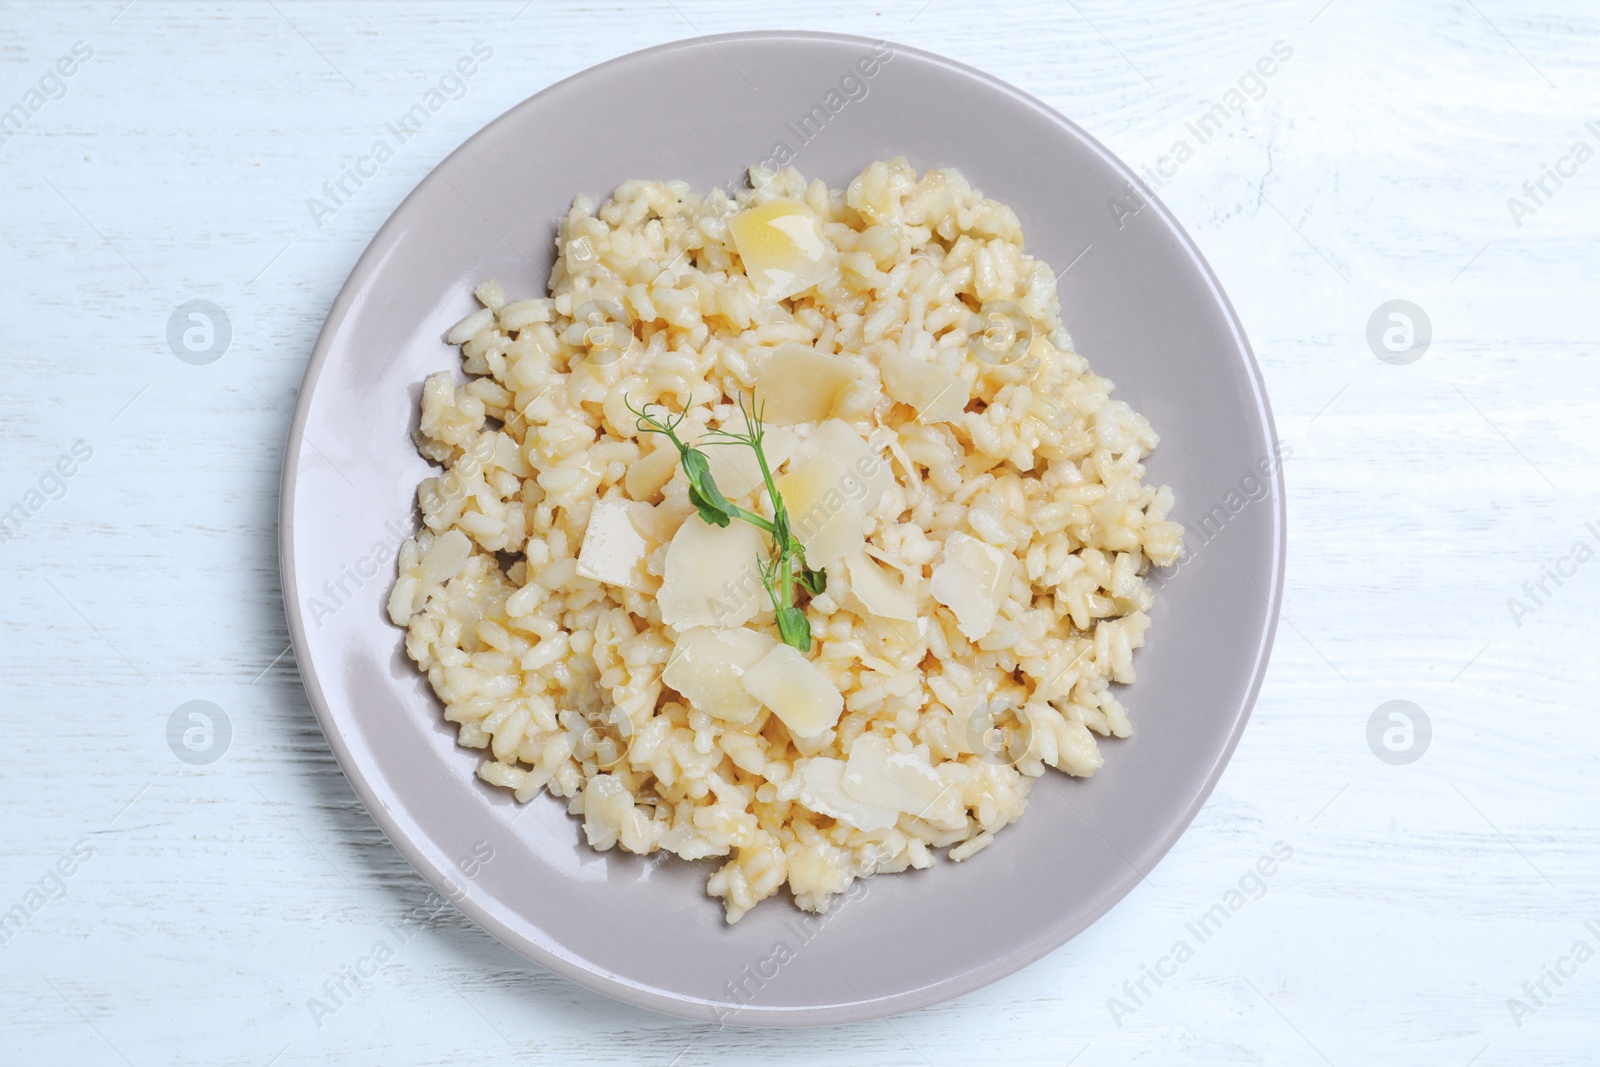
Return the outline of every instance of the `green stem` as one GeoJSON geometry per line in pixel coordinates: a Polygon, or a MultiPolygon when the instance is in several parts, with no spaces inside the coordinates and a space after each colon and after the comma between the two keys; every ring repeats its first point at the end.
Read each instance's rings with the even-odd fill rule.
{"type": "Polygon", "coordinates": [[[774,535],[776,531],[774,523],[750,511],[734,505],[732,509],[735,515],[746,522],[759,528],[770,535],[774,535]]]}

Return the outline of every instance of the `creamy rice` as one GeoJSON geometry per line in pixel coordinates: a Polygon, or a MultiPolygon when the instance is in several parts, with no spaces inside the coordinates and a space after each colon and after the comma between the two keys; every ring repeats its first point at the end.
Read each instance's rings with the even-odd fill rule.
{"type": "MultiPolygon", "coordinates": [[[[1103,763],[1097,737],[1127,737],[1132,727],[1110,684],[1132,682],[1152,598],[1142,575],[1182,550],[1170,490],[1145,484],[1142,462],[1158,437],[1074,351],[1060,320],[1054,270],[1024,253],[1018,217],[947,168],[919,175],[900,159],[871,164],[843,191],[787,171],[753,174],[754,190],[696,196],[684,182],[627,181],[601,206],[580,196],[562,223],[549,296],[510,302],[493,280],[475,290],[482,307],[450,332],[469,380],[441,371],[425,383],[417,448],[445,469],[418,489],[424,529],[403,545],[389,610],[466,746],[485,751],[478,776],[528,802],[543,791],[566,799],[592,847],[721,860],[708,885],[732,921],[787,884],[800,908],[820,912],[857,877],[933,865],[937,848],[965,861],[1022,814],[1033,782],[1049,768],[1086,777],[1103,763]],[[756,395],[791,414],[768,429],[792,471],[832,433],[860,444],[859,463],[810,508],[811,520],[850,541],[851,556],[827,564],[827,589],[805,605],[815,641],[805,658],[843,702],[835,725],[801,737],[755,696],[754,669],[730,668],[721,676],[751,711],[719,714],[665,683],[664,672],[695,694],[713,677],[694,668],[731,641],[774,645],[773,608],[738,552],[661,597],[671,547],[696,516],[676,451],[661,437],[641,434],[627,404],[688,413],[687,440],[710,426],[743,426],[735,401],[756,395]],[[756,283],[739,253],[737,216],[781,200],[820,235],[825,280],[790,297],[756,283]],[[714,618],[693,619],[676,601],[703,594],[714,618]]],[[[771,516],[760,480],[742,484],[724,444],[717,482],[735,503],[771,516]]]]}

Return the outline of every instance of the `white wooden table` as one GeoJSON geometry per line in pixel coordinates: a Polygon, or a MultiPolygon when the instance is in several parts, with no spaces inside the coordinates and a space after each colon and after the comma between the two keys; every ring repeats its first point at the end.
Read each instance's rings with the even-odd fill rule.
{"type": "Polygon", "coordinates": [[[0,6],[0,110],[19,103],[0,147],[4,362],[0,652],[5,741],[0,758],[0,1062],[7,1064],[873,1063],[1482,1065],[1593,1063],[1600,995],[1597,664],[1600,408],[1600,159],[1600,9],[1579,0],[1110,2],[767,3],[393,5],[114,3],[0,6]],[[543,86],[602,60],[677,37],[767,26],[837,29],[923,46],[996,73],[1055,106],[1161,182],[1158,190],[1219,272],[1260,354],[1289,460],[1290,576],[1277,651],[1251,726],[1211,802],[1154,875],[1089,931],[1043,961],[973,996],[891,1021],[807,1032],[716,1031],[621,1006],[534,968],[450,911],[431,920],[329,1015],[310,1005],[428,892],[372,823],[331,758],[286,651],[274,528],[285,421],[324,311],[374,230],[425,171],[482,124],[543,86]],[[314,219],[308,205],[477,40],[495,50],[468,85],[330,216],[314,219]],[[1432,340],[1413,362],[1381,361],[1368,341],[1369,317],[1396,298],[1423,309],[1432,340]],[[169,317],[191,300],[217,304],[232,328],[226,351],[202,330],[169,344],[169,317]],[[1244,880],[1249,896],[1204,944],[1187,927],[1244,880]],[[1386,720],[1369,747],[1369,719],[1392,699],[1422,708],[1432,735],[1386,720]],[[1293,853],[1256,892],[1248,872],[1278,841],[1293,853]],[[211,734],[181,706],[213,703],[211,734]],[[1246,77],[1277,46],[1271,77],[1246,77]]]}

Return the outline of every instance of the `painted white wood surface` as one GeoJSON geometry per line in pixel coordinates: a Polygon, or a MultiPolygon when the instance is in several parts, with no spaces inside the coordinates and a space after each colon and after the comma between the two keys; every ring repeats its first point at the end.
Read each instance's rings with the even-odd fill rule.
{"type": "Polygon", "coordinates": [[[0,110],[46,84],[23,129],[0,145],[1,510],[22,503],[27,521],[0,549],[0,705],[4,706],[0,911],[22,904],[28,921],[0,946],[0,1063],[13,1064],[873,1063],[1486,1065],[1594,1063],[1600,962],[1572,957],[1576,941],[1600,950],[1596,605],[1600,563],[1569,559],[1533,614],[1514,620],[1507,603],[1582,540],[1599,548],[1600,160],[1568,160],[1537,203],[1522,191],[1582,141],[1600,148],[1600,8],[1580,0],[1109,2],[662,3],[610,4],[214,5],[115,0],[108,4],[0,5],[0,110]],[[1146,883],[1069,946],[977,995],[891,1021],[806,1032],[716,1031],[618,1005],[532,967],[452,912],[439,915],[334,1016],[314,1021],[307,1002],[427,894],[354,797],[327,751],[286,650],[275,557],[278,472],[288,413],[322,315],[371,234],[422,174],[477,127],[541,87],[601,60],[677,37],[777,25],[859,32],[941,52],[1007,78],[1077,120],[1132,164],[1153,166],[1183,138],[1196,149],[1158,189],[1221,275],[1259,353],[1285,442],[1292,546],[1285,621],[1263,694],[1237,755],[1196,824],[1146,883]],[[471,83],[319,229],[305,204],[477,39],[496,50],[471,83]],[[1147,997],[1125,992],[1279,840],[1294,850],[1265,888],[1147,997]],[[224,307],[234,334],[226,356],[206,367],[175,359],[165,337],[171,310],[198,298],[224,307]],[[1409,366],[1380,362],[1365,341],[1369,315],[1396,297],[1426,309],[1433,343],[1409,366]],[[1425,708],[1433,738],[1421,760],[1393,767],[1367,747],[1368,717],[1393,698],[1425,708]],[[222,760],[190,767],[168,749],[167,719],[190,699],[223,707],[233,732],[222,760]],[[1293,54],[1203,145],[1186,129],[1281,40],[1293,54]],[[54,100],[50,71],[80,40],[91,52],[54,100]],[[93,452],[58,489],[46,473],[81,438],[93,452]]]}

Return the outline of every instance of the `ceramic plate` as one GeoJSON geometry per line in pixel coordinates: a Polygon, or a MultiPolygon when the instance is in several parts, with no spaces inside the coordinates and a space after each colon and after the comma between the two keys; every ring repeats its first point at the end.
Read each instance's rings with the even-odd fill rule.
{"type": "Polygon", "coordinates": [[[804,32],[767,32],[685,40],[610,61],[548,88],[487,125],[431,172],[378,232],[335,301],[309,363],[286,454],[280,521],[283,585],[295,653],[311,701],[345,774],[390,839],[431,884],[506,945],[573,981],[636,1005],[702,1021],[784,1026],[848,1022],[920,1008],[978,988],[1052,951],[1096,920],[1146,875],[1198,812],[1239,738],[1266,666],[1283,574],[1284,516],[1274,430],[1258,369],[1230,304],[1193,244],[1161,205],[1138,197],[1131,170],[1070,121],[1001,81],[938,56],[864,39],[804,32]],[[384,613],[395,545],[415,527],[415,487],[430,471],[409,440],[423,378],[460,360],[441,336],[475,305],[472,286],[491,275],[514,297],[543,294],[557,220],[577,193],[601,199],[626,178],[684,179],[697,189],[733,185],[747,164],[773,158],[781,145],[805,174],[841,187],[867,163],[903,154],[918,168],[950,165],[1020,215],[1030,252],[1059,268],[1063,317],[1080,350],[1161,433],[1148,478],[1175,488],[1178,519],[1190,521],[1190,556],[1160,588],[1148,645],[1135,656],[1139,679],[1122,694],[1137,734],[1104,744],[1105,768],[1086,781],[1047,771],[1024,816],[972,862],[871,879],[823,919],[804,915],[783,894],[730,927],[703,887],[712,864],[589,850],[563,802],[544,795],[525,807],[474,778],[479,755],[462,747],[384,613]]]}

